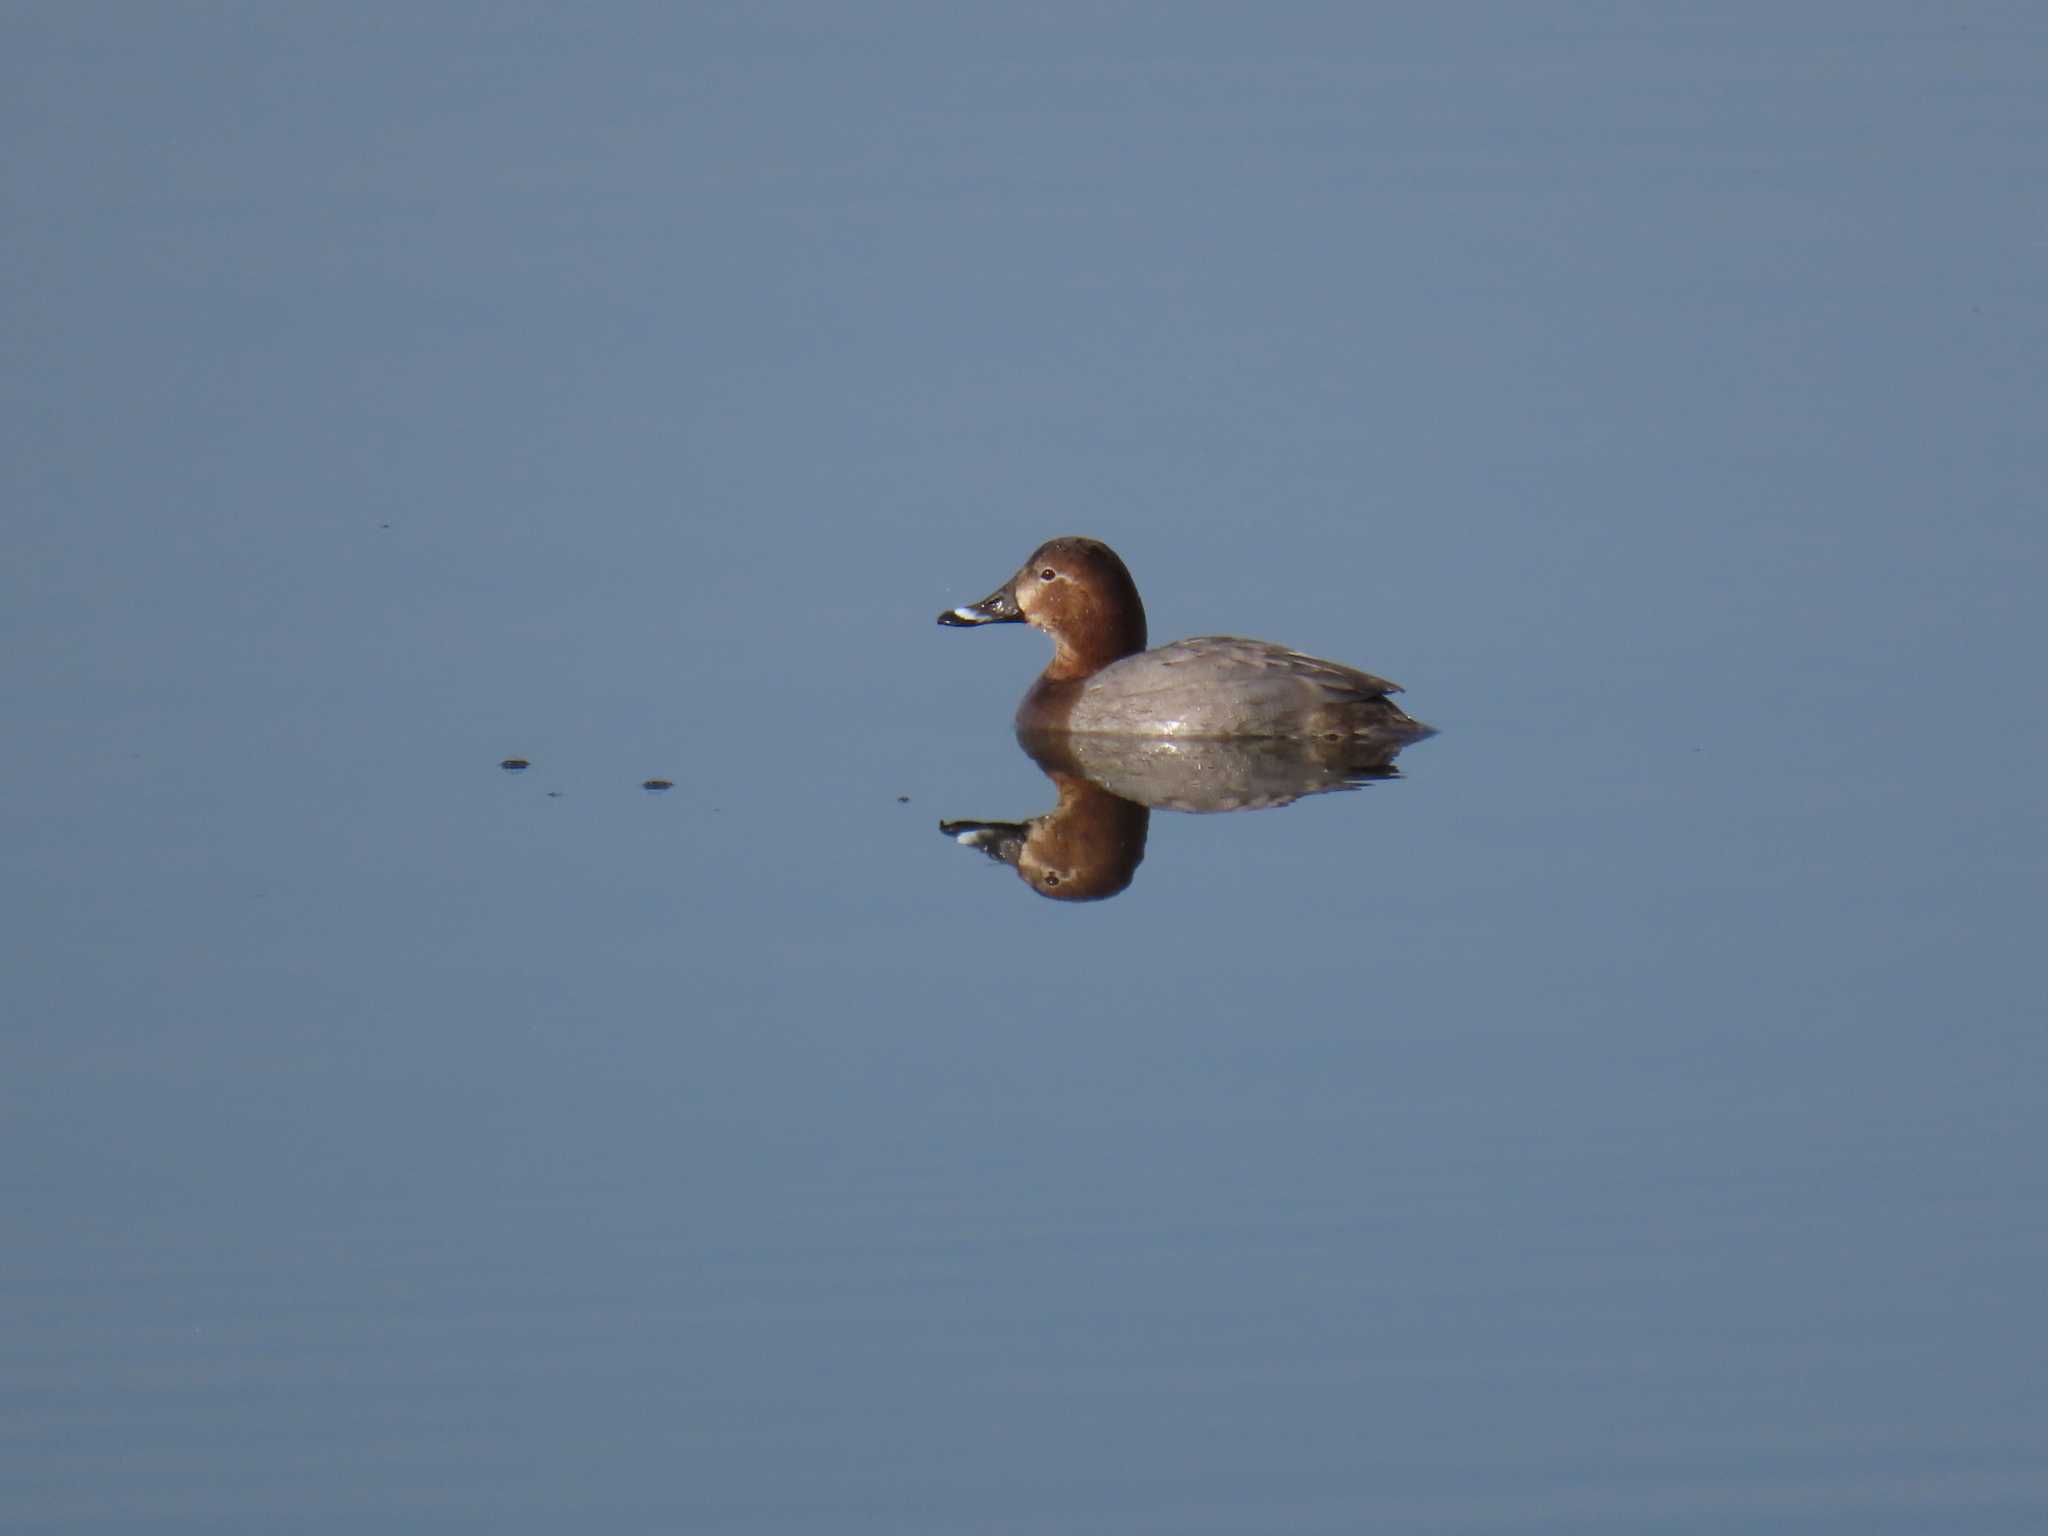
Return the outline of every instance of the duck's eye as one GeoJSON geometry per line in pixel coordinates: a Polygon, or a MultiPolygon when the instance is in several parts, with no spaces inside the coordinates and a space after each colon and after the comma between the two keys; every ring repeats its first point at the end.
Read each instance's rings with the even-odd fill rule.
{"type": "Polygon", "coordinates": [[[1051,581],[1056,579],[1058,572],[1053,568],[1047,567],[1042,569],[1039,574],[1042,581],[1051,581]]]}
{"type": "Polygon", "coordinates": [[[1048,887],[1056,887],[1061,883],[1060,876],[1056,873],[1048,872],[1042,878],[1042,883],[1048,887]]]}

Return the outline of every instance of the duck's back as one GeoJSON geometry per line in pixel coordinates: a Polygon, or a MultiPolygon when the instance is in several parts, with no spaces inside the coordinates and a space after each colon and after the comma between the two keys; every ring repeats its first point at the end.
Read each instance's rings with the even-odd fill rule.
{"type": "Polygon", "coordinates": [[[1203,636],[1123,658],[1080,682],[1066,713],[1065,728],[1078,732],[1166,736],[1299,738],[1389,732],[1416,735],[1428,732],[1388,698],[1399,686],[1373,675],[1270,643],[1229,636],[1203,636]]]}

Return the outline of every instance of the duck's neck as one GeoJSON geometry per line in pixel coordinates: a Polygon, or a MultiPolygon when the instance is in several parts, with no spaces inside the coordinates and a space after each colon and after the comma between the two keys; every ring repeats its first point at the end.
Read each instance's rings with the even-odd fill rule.
{"type": "Polygon", "coordinates": [[[1042,676],[1047,680],[1060,681],[1089,677],[1117,660],[1145,651],[1147,644],[1146,618],[1133,592],[1127,606],[1114,617],[1101,616],[1076,627],[1079,633],[1054,635],[1055,655],[1042,676]]]}

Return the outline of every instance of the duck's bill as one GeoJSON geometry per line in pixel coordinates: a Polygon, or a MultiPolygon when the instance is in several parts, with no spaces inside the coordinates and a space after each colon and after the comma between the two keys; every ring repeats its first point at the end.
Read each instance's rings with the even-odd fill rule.
{"type": "Polygon", "coordinates": [[[993,860],[1015,866],[1020,856],[1029,830],[1028,823],[959,820],[948,820],[939,822],[939,831],[960,845],[978,849],[993,860]]]}
{"type": "Polygon", "coordinates": [[[1017,605],[1010,585],[1006,585],[977,603],[942,611],[937,617],[939,625],[956,626],[972,626],[992,623],[1023,622],[1023,616],[1017,605]]]}

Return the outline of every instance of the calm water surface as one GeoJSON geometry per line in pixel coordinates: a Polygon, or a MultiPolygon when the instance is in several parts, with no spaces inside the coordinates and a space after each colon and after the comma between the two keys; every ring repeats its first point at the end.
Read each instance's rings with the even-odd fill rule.
{"type": "Polygon", "coordinates": [[[1450,1532],[2030,1532],[2048,1522],[2040,685],[2048,36],[2029,8],[1844,6],[1631,18],[1595,5],[1373,18],[1348,7],[1061,10],[620,7],[597,18],[26,7],[6,21],[16,259],[7,390],[4,1156],[6,1243],[0,1514],[19,1531],[1450,1532]],[[1263,812],[1152,815],[1126,889],[1094,904],[1047,902],[939,823],[1025,823],[1059,798],[1007,724],[1044,639],[933,625],[1062,532],[1115,543],[1148,596],[1154,638],[1239,631],[1386,673],[1439,731],[1382,779],[1263,812]]]}

